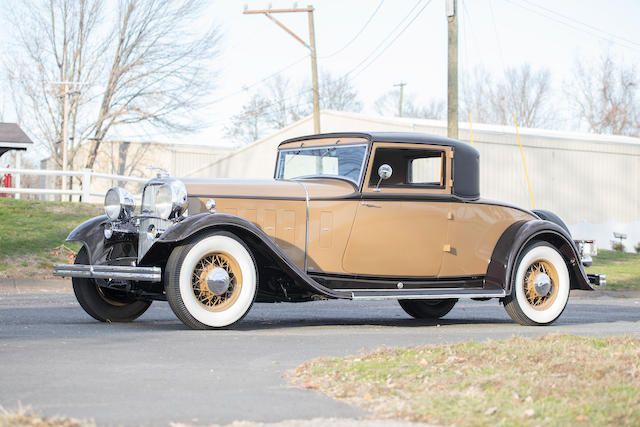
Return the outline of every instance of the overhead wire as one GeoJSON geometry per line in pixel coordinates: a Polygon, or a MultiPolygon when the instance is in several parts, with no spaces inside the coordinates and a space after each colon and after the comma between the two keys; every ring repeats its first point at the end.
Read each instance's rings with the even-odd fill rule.
{"type": "Polygon", "coordinates": [[[631,50],[640,51],[640,44],[612,34],[598,28],[558,13],[546,8],[539,7],[545,11],[538,10],[530,6],[530,2],[523,0],[527,5],[517,3],[516,1],[510,0],[503,0],[522,9],[526,10],[565,26],[589,35],[596,38],[613,43],[631,50]],[[563,19],[549,15],[553,14],[563,18],[563,19]],[[548,13],[543,12],[548,10],[548,13]]]}
{"type": "Polygon", "coordinates": [[[242,89],[240,89],[227,95],[223,96],[212,101],[211,104],[215,104],[245,92],[250,89],[280,74],[308,58],[307,54],[277,71],[251,84],[247,85],[243,85],[242,89]]]}
{"type": "Polygon", "coordinates": [[[342,52],[354,42],[365,30],[376,15],[380,9],[385,0],[381,0],[376,8],[365,23],[352,39],[347,42],[343,47],[332,53],[328,55],[324,56],[320,56],[319,59],[327,59],[332,57],[342,52]]]}
{"type": "Polygon", "coordinates": [[[528,0],[520,0],[532,6],[546,11],[552,14],[557,15],[565,19],[573,22],[591,29],[594,31],[602,33],[611,37],[636,46],[640,47],[640,43],[632,41],[623,37],[614,34],[601,29],[594,26],[570,17],[542,6],[535,4],[528,0]]]}
{"type": "Polygon", "coordinates": [[[376,53],[390,38],[405,22],[412,14],[423,1],[424,0],[417,0],[413,7],[410,10],[402,19],[373,50],[349,71],[344,75],[347,76],[357,69],[376,53]]]}
{"type": "Polygon", "coordinates": [[[376,47],[372,53],[357,65],[344,76],[349,76],[349,80],[355,78],[373,64],[381,55],[385,53],[388,48],[392,46],[395,42],[413,23],[421,14],[431,2],[433,0],[428,0],[422,7],[396,36],[392,38],[385,47],[372,59],[362,68],[356,73],[351,76],[350,75],[354,71],[362,64],[369,59],[371,55],[375,54],[376,50],[387,41],[389,36],[394,33],[399,26],[403,23],[420,2],[419,0],[404,20],[397,26],[392,31],[382,43],[376,47]]]}
{"type": "Polygon", "coordinates": [[[502,47],[500,41],[495,18],[494,11],[492,3],[492,0],[489,0],[490,9],[492,20],[495,35],[498,48],[499,55],[503,71],[506,69],[503,55],[502,51],[502,47]]]}

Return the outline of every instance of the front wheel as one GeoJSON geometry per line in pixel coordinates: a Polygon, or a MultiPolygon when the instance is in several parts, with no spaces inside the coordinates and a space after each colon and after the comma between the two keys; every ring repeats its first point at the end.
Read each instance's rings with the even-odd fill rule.
{"type": "Polygon", "coordinates": [[[445,299],[439,300],[435,299],[433,300],[398,300],[399,304],[406,313],[417,319],[429,319],[433,320],[441,318],[450,312],[458,300],[456,299],[445,299]]]}
{"type": "Polygon", "coordinates": [[[568,301],[570,286],[570,281],[568,269],[562,256],[556,248],[544,242],[540,242],[526,248],[519,258],[512,284],[511,294],[504,299],[503,303],[507,312],[513,320],[520,324],[529,326],[550,324],[558,318],[564,310],[568,301]]]}
{"type": "Polygon", "coordinates": [[[184,324],[193,329],[209,329],[225,327],[234,324],[243,318],[252,306],[257,292],[258,277],[255,260],[246,245],[234,234],[226,232],[212,232],[184,245],[174,248],[167,263],[165,278],[165,288],[168,301],[174,313],[184,324]]]}
{"type": "MultiPolygon", "coordinates": [[[[129,322],[134,320],[144,313],[151,306],[151,301],[137,300],[123,292],[100,286],[104,281],[97,279],[73,277],[72,282],[74,293],[79,304],[90,316],[97,320],[104,322],[129,322]]],[[[78,253],[75,260],[75,264],[89,264],[89,259],[86,248],[82,247],[78,253]]]]}

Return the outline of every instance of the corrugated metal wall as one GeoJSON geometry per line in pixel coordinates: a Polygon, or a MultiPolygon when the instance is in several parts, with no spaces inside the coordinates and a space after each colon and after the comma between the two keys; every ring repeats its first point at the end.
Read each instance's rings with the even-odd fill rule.
{"type": "MultiPolygon", "coordinates": [[[[521,129],[520,133],[536,208],[551,210],[560,216],[570,227],[576,238],[597,238],[599,247],[608,248],[614,230],[628,234],[627,249],[631,249],[640,239],[640,139],[627,137],[560,132],[535,129],[521,129]]],[[[473,124],[474,145],[481,153],[481,197],[500,200],[528,208],[532,208],[516,133],[513,127],[473,124]]],[[[275,153],[280,142],[287,138],[311,133],[311,120],[307,118],[275,134],[262,140],[212,164],[202,170],[207,176],[269,178],[273,176],[275,153]]],[[[446,123],[441,121],[400,118],[381,118],[351,113],[322,111],[322,132],[353,131],[409,131],[446,135],[446,123]]],[[[461,123],[459,140],[469,141],[468,124],[461,123]]]]}

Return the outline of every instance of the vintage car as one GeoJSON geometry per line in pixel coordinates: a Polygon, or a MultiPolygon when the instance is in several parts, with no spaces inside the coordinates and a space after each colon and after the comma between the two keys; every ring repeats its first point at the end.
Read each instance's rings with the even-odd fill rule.
{"type": "Polygon", "coordinates": [[[73,288],[78,301],[87,313],[99,321],[130,321],[141,315],[154,300],[167,300],[177,317],[187,326],[196,329],[227,327],[243,319],[254,302],[299,302],[323,299],[395,299],[411,317],[434,320],[447,314],[461,297],[479,300],[498,298],[514,321],[524,325],[546,325],[559,318],[567,303],[570,289],[590,290],[605,283],[604,275],[586,275],[581,262],[581,256],[564,223],[549,211],[532,211],[479,197],[479,152],[469,144],[442,137],[410,133],[332,133],[293,138],[279,144],[274,180],[177,179],[161,174],[144,185],[140,214],[134,214],[134,199],[126,190],[114,186],[105,196],[105,216],[96,217],[78,226],[66,239],[83,243],[74,265],[56,265],[54,274],[73,278],[73,288]]]}

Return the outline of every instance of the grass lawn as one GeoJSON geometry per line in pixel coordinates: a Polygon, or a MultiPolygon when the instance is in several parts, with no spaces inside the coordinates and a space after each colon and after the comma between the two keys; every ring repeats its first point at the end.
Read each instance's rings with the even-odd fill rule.
{"type": "Polygon", "coordinates": [[[65,242],[65,238],[72,229],[85,220],[104,213],[102,205],[61,202],[47,202],[23,200],[16,200],[9,198],[0,198],[0,278],[13,277],[28,277],[51,278],[53,263],[72,261],[80,245],[74,243],[65,242]]]}
{"type": "Polygon", "coordinates": [[[610,250],[602,250],[600,249],[597,256],[593,258],[593,265],[585,270],[589,273],[604,273],[607,277],[607,284],[606,289],[616,290],[623,289],[640,290],[640,254],[619,252],[610,250]]]}
{"type": "Polygon", "coordinates": [[[508,340],[379,350],[360,356],[316,359],[299,366],[293,373],[293,381],[302,387],[319,390],[328,395],[372,411],[376,417],[395,418],[446,425],[475,426],[509,425],[530,426],[603,425],[640,426],[640,339],[630,337],[584,338],[567,335],[548,335],[537,339],[513,338],[508,340]]]}

